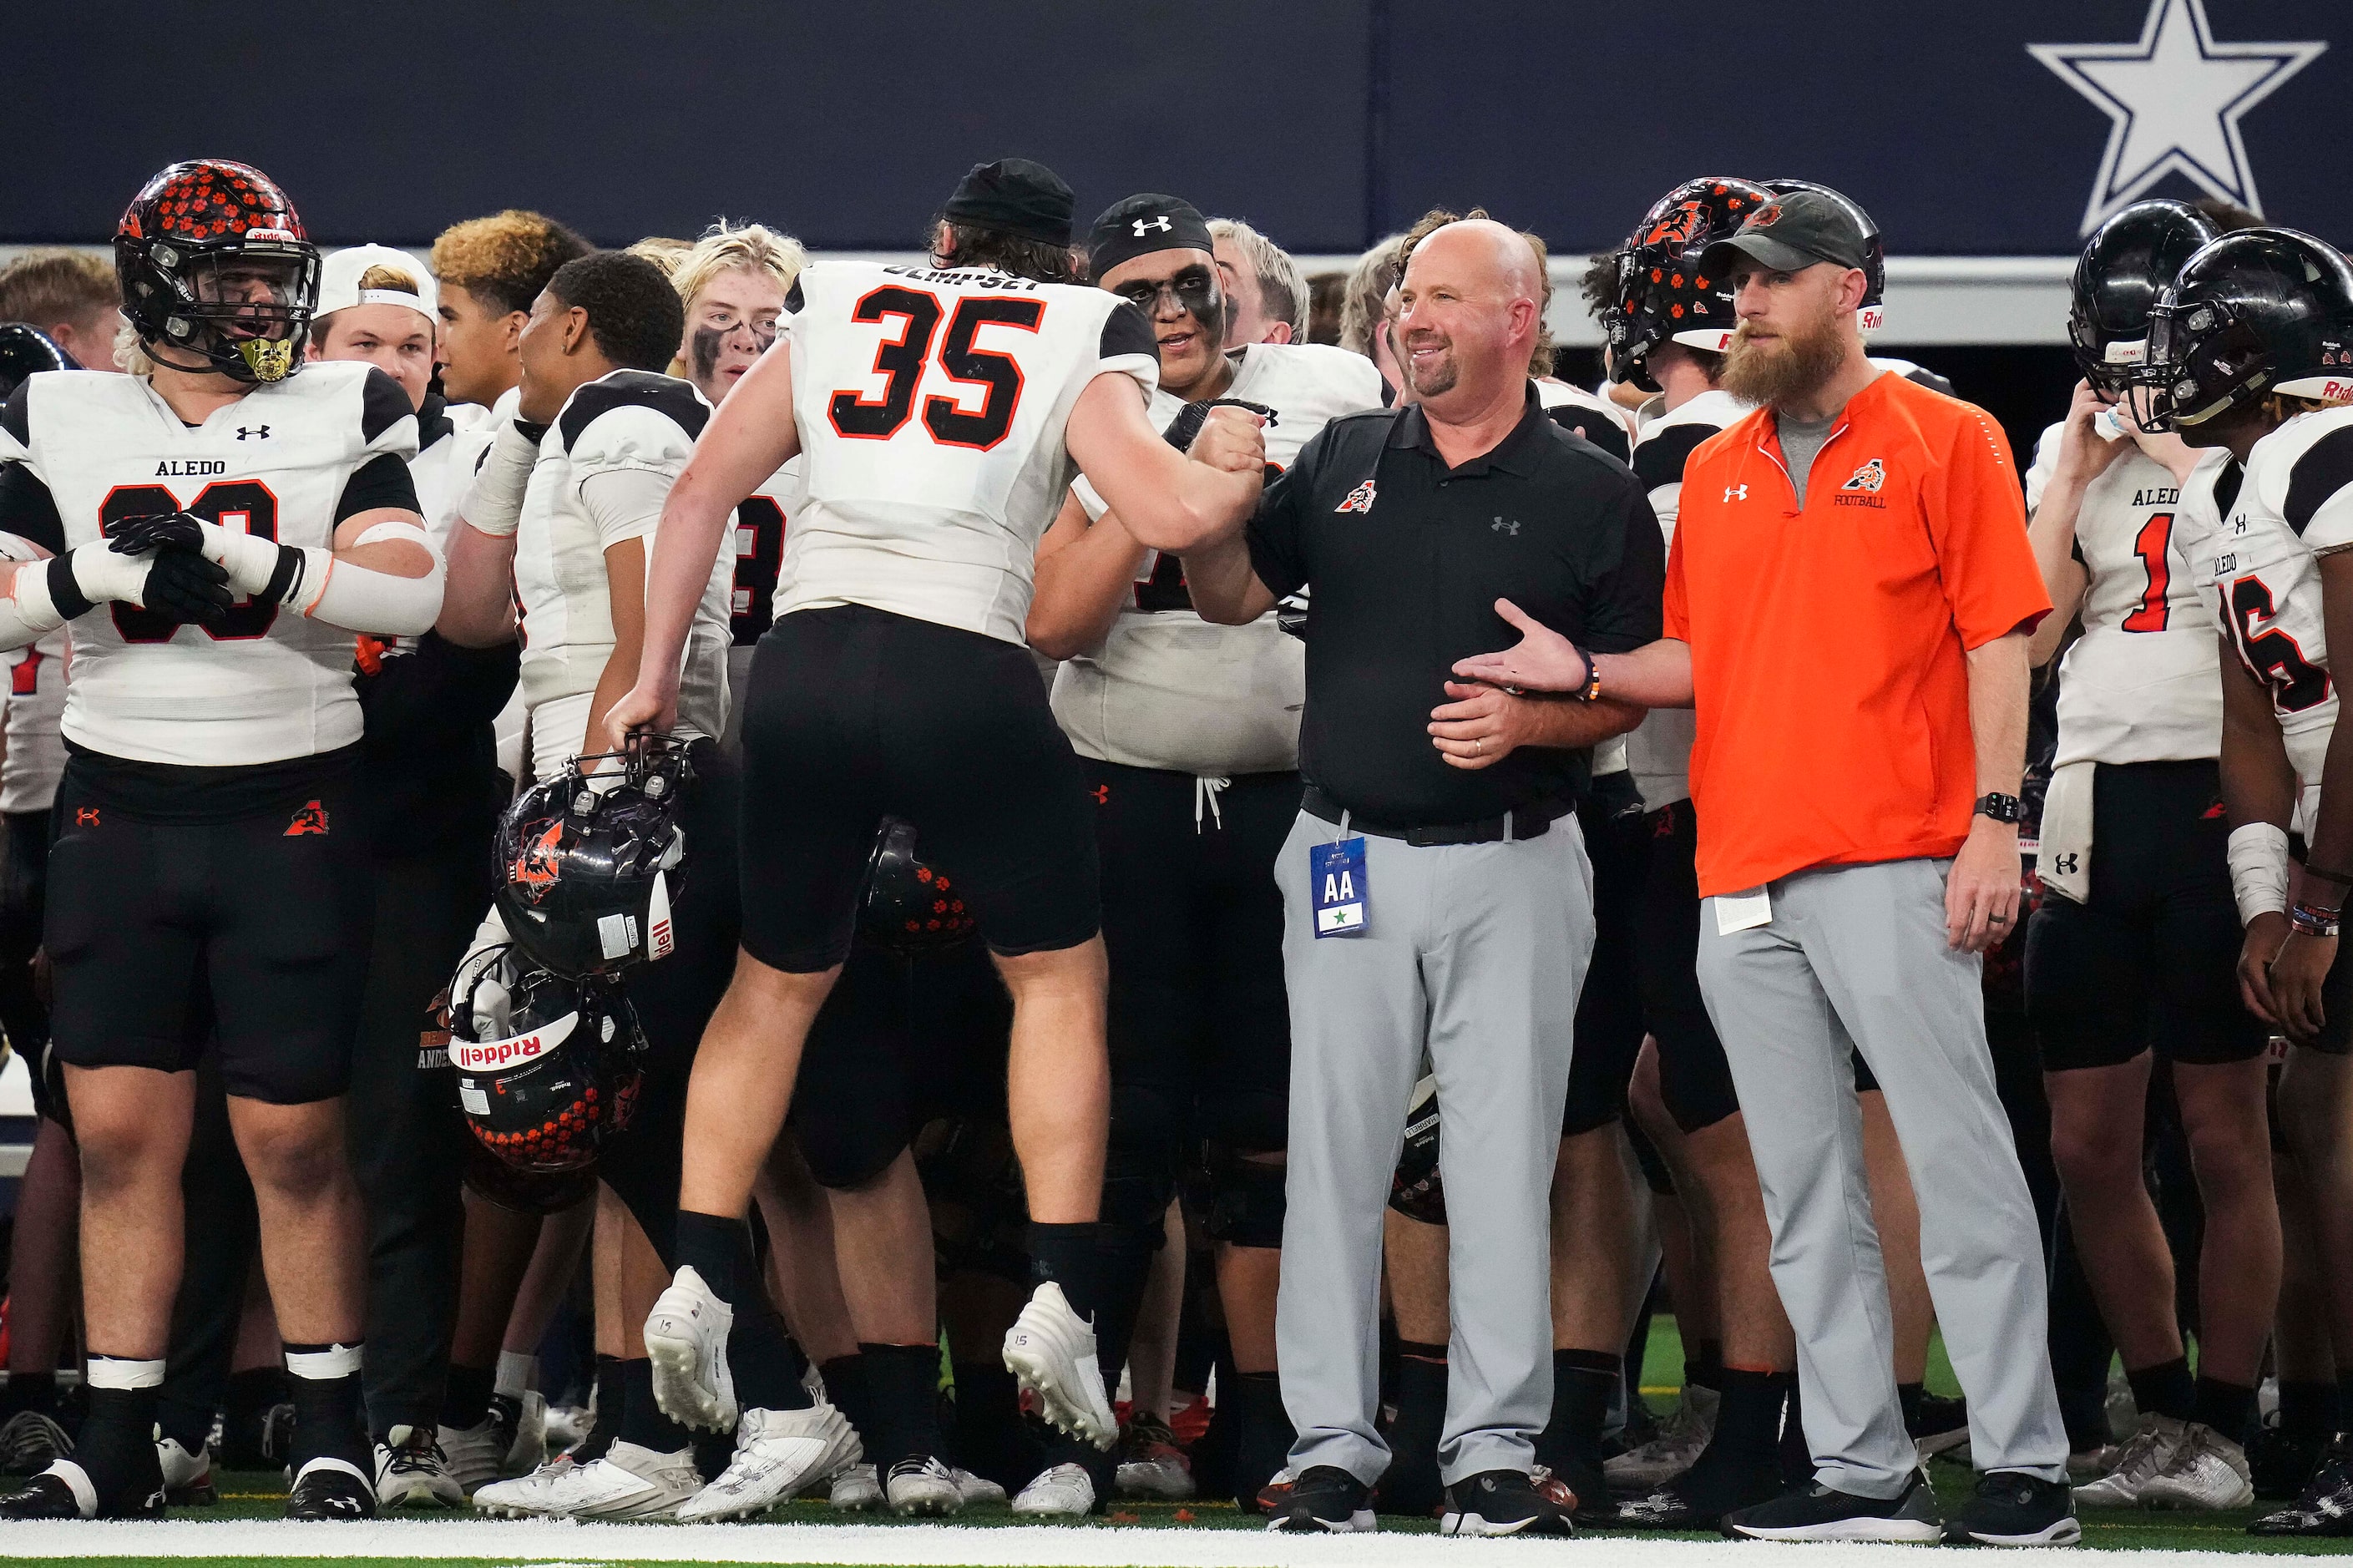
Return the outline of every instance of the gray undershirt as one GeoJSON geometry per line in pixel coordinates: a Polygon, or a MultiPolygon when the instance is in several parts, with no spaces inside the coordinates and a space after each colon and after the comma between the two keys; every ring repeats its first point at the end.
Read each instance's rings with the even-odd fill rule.
{"type": "Polygon", "coordinates": [[[1811,465],[1828,438],[1838,417],[1837,413],[1814,423],[1800,422],[1783,412],[1776,412],[1778,434],[1785,464],[1802,508],[1811,465]]]}

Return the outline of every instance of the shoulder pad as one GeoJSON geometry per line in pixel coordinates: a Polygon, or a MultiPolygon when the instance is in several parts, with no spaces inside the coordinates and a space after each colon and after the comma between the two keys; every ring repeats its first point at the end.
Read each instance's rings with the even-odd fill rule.
{"type": "Polygon", "coordinates": [[[1653,437],[1640,441],[1634,447],[1630,467],[1647,490],[1682,480],[1688,458],[1699,447],[1720,433],[1720,427],[1697,421],[1665,426],[1653,437]]]}
{"type": "Polygon", "coordinates": [[[1629,446],[1624,426],[1613,417],[1588,405],[1580,403],[1561,403],[1544,410],[1553,422],[1622,464],[1629,462],[1629,446]]]}
{"type": "Polygon", "coordinates": [[[2327,431],[2294,460],[2282,515],[2291,530],[2300,537],[2322,507],[2353,482],[2353,424],[2327,431]]]}
{"type": "Polygon", "coordinates": [[[2242,485],[2245,475],[2244,465],[2234,458],[2226,461],[2215,477],[2213,486],[2213,500],[2218,519],[2227,520],[2233,508],[2242,485]]]}
{"type": "Polygon", "coordinates": [[[1105,319],[1099,347],[1099,358],[1108,360],[1131,355],[1145,355],[1157,362],[1157,343],[1152,326],[1138,308],[1125,300],[1118,300],[1105,319]]]}
{"type": "Polygon", "coordinates": [[[0,431],[5,431],[5,440],[0,440],[0,458],[16,458],[28,455],[30,451],[29,425],[29,400],[33,378],[27,377],[9,395],[4,407],[0,407],[0,431]]]}
{"type": "Polygon", "coordinates": [[[604,415],[625,407],[644,407],[679,426],[690,442],[699,437],[711,415],[710,407],[689,383],[666,375],[637,371],[620,371],[576,389],[557,420],[562,449],[568,454],[591,424],[604,415]]]}
{"type": "Polygon", "coordinates": [[[385,372],[370,364],[363,380],[362,397],[362,432],[364,445],[373,447],[389,429],[402,419],[413,416],[415,412],[406,393],[385,372]]]}

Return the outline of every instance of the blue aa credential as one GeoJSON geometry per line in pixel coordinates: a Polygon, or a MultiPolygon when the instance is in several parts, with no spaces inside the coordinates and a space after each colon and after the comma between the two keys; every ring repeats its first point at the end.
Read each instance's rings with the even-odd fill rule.
{"type": "Polygon", "coordinates": [[[1315,937],[1358,935],[1367,928],[1368,892],[1364,837],[1356,835],[1328,844],[1310,846],[1311,900],[1314,913],[1315,937]]]}

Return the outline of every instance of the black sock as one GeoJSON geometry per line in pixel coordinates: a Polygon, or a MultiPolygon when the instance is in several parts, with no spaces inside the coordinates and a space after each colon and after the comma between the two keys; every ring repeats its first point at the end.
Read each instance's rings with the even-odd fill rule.
{"type": "Polygon", "coordinates": [[[1581,1461],[1588,1468],[1600,1465],[1602,1430],[1622,1377],[1622,1357],[1606,1352],[1556,1349],[1553,1352],[1555,1387],[1548,1423],[1535,1441],[1536,1462],[1560,1471],[1571,1461],[1581,1461]]]}
{"type": "Polygon", "coordinates": [[[2337,1410],[2337,1419],[2341,1431],[2348,1417],[2353,1417],[2353,1368],[2339,1367],[2336,1384],[2337,1410]]]}
{"type": "Polygon", "coordinates": [[[1921,1383],[1905,1383],[1896,1385],[1904,1419],[1908,1431],[1918,1425],[1921,1405],[1925,1395],[1925,1384],[1921,1383]]]}
{"type": "Polygon", "coordinates": [[[1785,1414],[1795,1383],[1794,1373],[1727,1367],[1722,1372],[1722,1400],[1708,1450],[1749,1462],[1773,1462],[1777,1458],[1785,1414]]]}
{"type": "Polygon", "coordinates": [[[1686,1353],[1684,1367],[1684,1381],[1720,1393],[1723,1387],[1724,1366],[1721,1340],[1698,1341],[1695,1353],[1686,1353]]]}
{"type": "Polygon", "coordinates": [[[800,1380],[806,1363],[763,1288],[747,1224],[740,1220],[681,1209],[676,1220],[677,1257],[681,1267],[693,1267],[710,1289],[734,1312],[726,1352],[739,1401],[744,1408],[807,1409],[813,1402],[800,1380]]]}
{"type": "Polygon", "coordinates": [[[1050,1280],[1059,1285],[1075,1314],[1095,1322],[1099,1346],[1103,1337],[1103,1326],[1099,1320],[1111,1282],[1105,1277],[1109,1257],[1101,1235],[1103,1227],[1096,1223],[1060,1224],[1031,1221],[1026,1228],[1033,1285],[1050,1280]]]}
{"type": "Polygon", "coordinates": [[[1784,1484],[1794,1489],[1810,1485],[1816,1468],[1804,1428],[1799,1384],[1795,1373],[1786,1374],[1786,1390],[1778,1454],[1784,1484]]]}
{"type": "Polygon", "coordinates": [[[1256,1494],[1284,1464],[1296,1435],[1283,1404],[1279,1373],[1269,1372],[1253,1373],[1229,1373],[1230,1384],[1221,1376],[1221,1388],[1231,1386],[1236,1416],[1236,1452],[1229,1481],[1236,1503],[1246,1512],[1257,1513],[1256,1494]]]}
{"type": "Polygon", "coordinates": [[[886,1474],[892,1466],[907,1458],[937,1457],[944,1447],[938,1425],[939,1351],[936,1345],[908,1345],[860,1342],[860,1358],[864,1363],[871,1401],[872,1433],[867,1438],[865,1458],[886,1474]]]}
{"type": "Polygon", "coordinates": [[[87,1387],[88,1409],[71,1458],[82,1468],[99,1495],[100,1515],[115,1512],[162,1488],[160,1463],[153,1436],[158,1404],[157,1387],[137,1388],[87,1387]]]}
{"type": "Polygon", "coordinates": [[[11,1372],[8,1375],[4,1395],[0,1395],[0,1410],[11,1415],[28,1409],[47,1415],[54,1409],[56,1403],[56,1373],[52,1371],[40,1373],[27,1372],[11,1372]]]}
{"type": "Polygon", "coordinates": [[[488,1415],[495,1381],[494,1369],[465,1366],[452,1363],[448,1369],[439,1425],[461,1431],[480,1425],[488,1415]]]}
{"type": "Polygon", "coordinates": [[[643,1358],[619,1362],[620,1407],[614,1437],[659,1454],[671,1454],[692,1446],[692,1434],[660,1411],[653,1392],[650,1362],[643,1358]]]}
{"type": "Polygon", "coordinates": [[[2338,1391],[2336,1384],[2328,1382],[2282,1382],[2279,1385],[2280,1430],[2291,1436],[2324,1438],[2333,1435],[2338,1427],[2338,1391]]]}
{"type": "Polygon", "coordinates": [[[175,1441],[191,1455],[201,1453],[210,1437],[214,1418],[214,1412],[187,1402],[165,1398],[159,1401],[155,1423],[159,1437],[175,1441]]]}
{"type": "Polygon", "coordinates": [[[1427,1517],[1443,1498],[1437,1463],[1437,1449],[1443,1432],[1448,1384],[1447,1346],[1407,1342],[1400,1345],[1396,1417],[1388,1438],[1394,1458],[1381,1483],[1382,1506],[1386,1511],[1427,1517]]]}
{"type": "Polygon", "coordinates": [[[2158,1414],[2176,1420],[2189,1420],[2192,1415],[2196,1394],[2195,1384],[2185,1356],[2138,1369],[2126,1369],[2126,1375],[2138,1412],[2142,1415],[2158,1414]]]}
{"type": "Polygon", "coordinates": [[[569,1453],[576,1465],[585,1465],[605,1457],[617,1436],[625,1400],[621,1358],[599,1353],[595,1359],[594,1406],[590,1429],[569,1453]]]}
{"type": "Polygon", "coordinates": [[[2201,1375],[2197,1376],[2191,1418],[2208,1426],[2234,1444],[2244,1444],[2256,1419],[2256,1390],[2201,1375]]]}
{"type": "Polygon", "coordinates": [[[873,1445],[871,1431],[874,1418],[869,1367],[862,1353],[854,1352],[818,1363],[828,1402],[839,1409],[847,1422],[860,1434],[861,1440],[870,1449],[873,1445]]]}
{"type": "Polygon", "coordinates": [[[312,1458],[332,1458],[353,1465],[364,1476],[373,1477],[373,1458],[364,1420],[359,1345],[355,1343],[315,1344],[286,1344],[284,1348],[296,1414],[290,1461],[297,1474],[312,1458]]]}
{"type": "Polygon", "coordinates": [[[1020,1416],[1017,1382],[1000,1361],[956,1362],[954,1366],[955,1394],[953,1461],[1016,1492],[1044,1468],[1036,1432],[1020,1416]]]}

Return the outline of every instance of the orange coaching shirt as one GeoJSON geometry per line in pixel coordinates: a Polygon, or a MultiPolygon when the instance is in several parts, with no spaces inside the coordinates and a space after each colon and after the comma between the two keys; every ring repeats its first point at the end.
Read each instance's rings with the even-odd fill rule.
{"type": "Polygon", "coordinates": [[[1700,447],[1687,462],[1665,587],[1664,636],[1690,644],[1697,717],[1689,781],[1699,828],[1696,871],[1704,897],[1741,891],[1810,867],[1954,855],[1966,837],[1978,794],[1964,652],[2036,622],[2051,609],[2028,540],[2021,487],[2001,427],[1979,408],[1884,373],[1852,398],[1810,468],[1807,496],[1795,495],[1769,411],[1757,411],[1700,447]]]}

